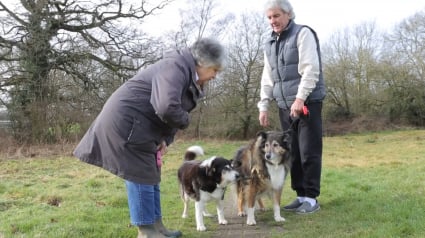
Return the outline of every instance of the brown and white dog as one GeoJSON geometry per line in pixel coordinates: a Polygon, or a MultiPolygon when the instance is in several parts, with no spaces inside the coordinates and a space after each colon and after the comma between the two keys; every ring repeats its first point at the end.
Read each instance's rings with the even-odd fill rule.
{"type": "Polygon", "coordinates": [[[226,224],[228,223],[224,216],[223,209],[223,201],[226,188],[230,183],[234,183],[239,177],[239,173],[232,167],[232,161],[224,158],[215,156],[203,161],[195,160],[197,156],[203,154],[202,148],[198,146],[192,146],[187,149],[184,158],[184,162],[178,170],[178,180],[180,184],[180,191],[181,197],[184,203],[183,218],[187,217],[189,201],[194,199],[195,203],[195,215],[197,230],[202,231],[206,230],[203,219],[206,203],[209,201],[214,200],[216,203],[218,219],[219,224],[226,224]]]}
{"type": "Polygon", "coordinates": [[[280,214],[280,202],[285,179],[289,171],[291,161],[290,150],[291,136],[290,132],[267,131],[267,132],[262,131],[257,134],[256,138],[247,145],[240,148],[237,152],[233,161],[234,165],[240,173],[241,179],[236,183],[238,202],[238,216],[247,216],[247,225],[256,225],[255,214],[254,216],[255,206],[255,202],[258,201],[260,208],[264,208],[260,198],[265,194],[272,198],[273,202],[274,219],[278,222],[286,221],[280,214]]]}

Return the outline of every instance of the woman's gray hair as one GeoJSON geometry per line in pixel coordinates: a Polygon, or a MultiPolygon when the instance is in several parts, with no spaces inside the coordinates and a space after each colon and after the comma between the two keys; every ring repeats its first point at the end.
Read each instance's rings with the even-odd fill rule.
{"type": "Polygon", "coordinates": [[[265,3],[264,7],[265,11],[269,10],[269,9],[278,7],[279,8],[285,12],[289,14],[291,20],[295,19],[295,13],[291,4],[288,0],[269,0],[265,3]]]}
{"type": "Polygon", "coordinates": [[[225,50],[223,46],[216,40],[209,38],[200,38],[189,48],[194,58],[197,65],[203,67],[216,67],[220,69],[220,70],[224,68],[225,60],[225,50]]]}

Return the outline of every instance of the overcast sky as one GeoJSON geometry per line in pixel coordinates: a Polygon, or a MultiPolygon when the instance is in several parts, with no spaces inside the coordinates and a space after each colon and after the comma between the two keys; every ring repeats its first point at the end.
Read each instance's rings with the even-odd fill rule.
{"type": "MultiPolygon", "coordinates": [[[[370,22],[375,21],[379,27],[385,30],[392,28],[395,24],[419,11],[425,10],[425,0],[292,0],[291,2],[294,8],[297,23],[311,26],[318,34],[323,41],[336,31],[366,22],[370,22]]],[[[179,9],[185,6],[186,0],[175,0],[172,4],[163,9],[159,15],[150,17],[143,27],[153,34],[160,35],[163,31],[167,31],[178,25],[179,21],[179,9]]],[[[263,13],[263,8],[265,0],[217,0],[224,10],[221,12],[227,11],[239,14],[245,11],[256,11],[263,13]]],[[[18,0],[0,0],[9,7],[18,0]]],[[[158,0],[147,0],[152,3],[158,0]]]]}
{"type": "MultiPolygon", "coordinates": [[[[291,0],[296,16],[295,21],[300,24],[308,25],[315,29],[321,39],[327,38],[336,31],[358,24],[375,21],[380,29],[387,30],[395,24],[419,11],[425,10],[425,0],[333,0],[291,0]]],[[[160,17],[150,20],[149,24],[155,34],[160,34],[161,30],[165,30],[170,29],[178,23],[179,12],[178,8],[184,6],[186,0],[175,0],[172,5],[163,10],[160,17]]],[[[263,12],[264,0],[219,0],[226,10],[238,14],[245,11],[256,11],[263,12]]]]}

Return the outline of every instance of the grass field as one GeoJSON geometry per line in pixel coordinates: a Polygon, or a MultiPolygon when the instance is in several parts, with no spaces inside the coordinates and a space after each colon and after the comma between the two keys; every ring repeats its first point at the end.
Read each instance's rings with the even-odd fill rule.
{"type": "MultiPolygon", "coordinates": [[[[282,212],[287,221],[279,225],[273,221],[270,209],[258,217],[257,223],[271,223],[273,227],[284,226],[284,234],[277,232],[271,237],[425,237],[425,130],[409,130],[334,137],[325,137],[324,142],[322,185],[322,193],[319,199],[322,209],[316,214],[305,216],[282,212]]],[[[138,231],[129,225],[128,211],[125,188],[122,180],[98,168],[80,162],[76,159],[68,156],[58,157],[51,157],[8,159],[0,158],[0,238],[19,237],[38,237],[49,238],[104,237],[125,238],[136,237],[138,231]]],[[[168,227],[181,229],[186,237],[212,237],[217,226],[215,219],[206,219],[207,232],[203,233],[196,232],[193,205],[190,211],[192,216],[185,220],[181,219],[182,205],[179,196],[176,178],[176,171],[181,162],[183,152],[189,145],[196,144],[203,145],[207,156],[220,155],[231,158],[238,147],[247,142],[241,141],[177,141],[169,149],[163,169],[161,188],[164,222],[168,227]]],[[[284,189],[283,204],[291,201],[295,196],[287,181],[284,189]]]]}

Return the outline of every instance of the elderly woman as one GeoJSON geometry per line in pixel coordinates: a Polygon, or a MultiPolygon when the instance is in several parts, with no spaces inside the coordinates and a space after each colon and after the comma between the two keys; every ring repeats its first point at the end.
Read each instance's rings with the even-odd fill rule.
{"type": "Polygon", "coordinates": [[[102,168],[124,179],[126,185],[131,223],[139,228],[138,237],[181,237],[181,231],[170,231],[163,227],[160,200],[160,171],[161,163],[157,159],[157,154],[166,152],[166,147],[172,142],[178,129],[186,129],[190,124],[189,114],[196,106],[199,99],[203,97],[203,86],[210,80],[214,79],[218,72],[222,70],[225,58],[225,51],[222,45],[213,39],[203,38],[195,42],[190,48],[171,52],[165,55],[161,60],[141,71],[135,76],[118,88],[107,101],[103,108],[74,151],[74,155],[82,161],[102,168]]]}

